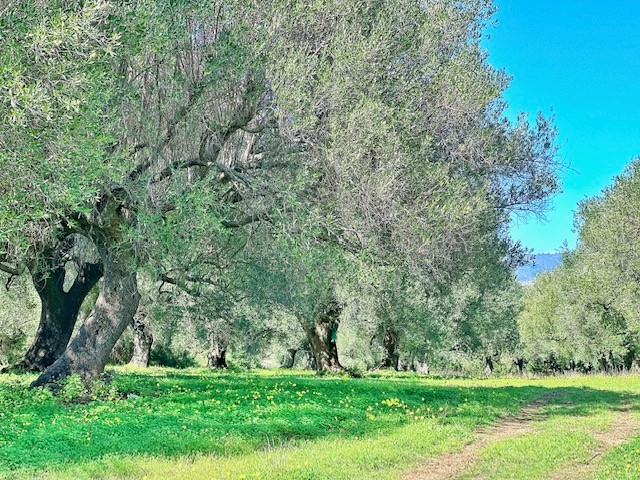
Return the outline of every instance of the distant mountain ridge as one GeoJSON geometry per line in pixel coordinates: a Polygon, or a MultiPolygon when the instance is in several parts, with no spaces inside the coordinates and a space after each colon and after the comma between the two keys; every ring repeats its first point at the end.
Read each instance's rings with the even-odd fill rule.
{"type": "Polygon", "coordinates": [[[562,261],[562,254],[558,253],[544,253],[540,254],[534,254],[528,256],[530,262],[516,269],[516,278],[522,283],[529,283],[533,281],[538,274],[556,268],[562,261]]]}

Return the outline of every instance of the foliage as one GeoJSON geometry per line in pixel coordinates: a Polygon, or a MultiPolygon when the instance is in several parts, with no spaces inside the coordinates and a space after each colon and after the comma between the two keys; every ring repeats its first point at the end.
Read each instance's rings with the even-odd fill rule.
{"type": "Polygon", "coordinates": [[[553,128],[542,118],[534,128],[523,119],[514,126],[501,118],[504,107],[500,97],[508,82],[504,74],[491,68],[479,46],[480,32],[492,9],[487,2],[398,2],[393,5],[368,1],[365,9],[341,0],[316,1],[313,9],[291,8],[278,13],[275,52],[288,52],[275,58],[268,71],[278,98],[278,106],[290,116],[280,120],[282,132],[309,144],[298,155],[302,160],[299,185],[314,194],[311,198],[297,198],[321,237],[329,235],[351,250],[356,250],[377,265],[400,265],[428,277],[429,281],[449,278],[455,271],[464,270],[464,263],[494,239],[494,235],[513,209],[533,208],[555,190],[553,128]],[[318,14],[322,12],[341,12],[340,16],[318,14]],[[304,25],[305,36],[298,35],[299,25],[304,25]]]}
{"type": "Polygon", "coordinates": [[[151,350],[150,363],[152,365],[182,369],[195,366],[196,364],[192,356],[185,350],[179,353],[161,343],[155,343],[151,350]]]}
{"type": "Polygon", "coordinates": [[[565,254],[563,264],[552,272],[539,276],[525,297],[525,307],[520,319],[520,328],[527,355],[533,363],[534,368],[546,371],[579,368],[584,370],[636,368],[639,333],[637,305],[640,291],[636,275],[638,237],[636,227],[640,194],[640,174],[637,160],[601,195],[583,202],[575,220],[579,235],[579,244],[576,250],[565,254]]]}
{"type": "MultiPolygon", "coordinates": [[[[507,121],[502,96],[509,79],[491,66],[480,46],[481,32],[494,10],[487,0],[418,2],[399,0],[356,4],[345,0],[238,2],[107,1],[67,2],[41,0],[33,5],[12,2],[2,13],[4,50],[0,62],[0,83],[4,100],[0,105],[3,150],[0,154],[2,203],[0,207],[0,259],[19,266],[51,242],[79,233],[96,246],[105,268],[105,279],[126,278],[134,291],[138,275],[156,309],[160,335],[181,324],[202,344],[230,347],[246,365],[283,331],[264,311],[275,306],[305,325],[318,320],[329,304],[374,314],[352,327],[362,338],[386,322],[402,324],[426,313],[423,299],[439,288],[446,289],[484,268],[518,256],[520,248],[509,241],[504,228],[511,214],[541,208],[557,188],[554,127],[549,119],[507,121]],[[387,271],[396,272],[392,289],[415,293],[419,302],[394,300],[388,305],[357,305],[358,273],[371,279],[387,271]],[[261,269],[278,278],[278,288],[259,288],[253,275],[261,269]],[[16,189],[16,178],[23,184],[42,185],[41,190],[16,189]]],[[[126,318],[111,319],[109,309],[96,308],[87,336],[120,334],[126,318]],[[119,326],[114,329],[97,328],[102,323],[119,326]]],[[[116,290],[118,311],[134,310],[137,297],[116,290]]],[[[505,343],[488,337],[477,341],[486,346],[505,343]]],[[[426,330],[443,330],[435,321],[426,330]]]]}
{"type": "Polygon", "coordinates": [[[117,95],[119,78],[114,75],[111,67],[116,48],[120,45],[118,34],[104,28],[110,13],[109,3],[100,2],[38,1],[34,2],[12,2],[3,9],[0,19],[0,41],[3,45],[0,61],[0,117],[2,128],[0,135],[0,164],[3,174],[0,178],[3,200],[0,210],[0,222],[3,226],[0,244],[13,247],[1,253],[20,255],[31,245],[46,238],[67,209],[84,209],[86,200],[95,196],[99,184],[119,174],[116,162],[104,162],[103,152],[116,138],[114,110],[105,108],[117,95]],[[24,185],[38,185],[36,189],[24,189],[24,185]]]}
{"type": "Polygon", "coordinates": [[[4,286],[0,287],[0,365],[10,364],[17,360],[24,351],[26,341],[34,335],[39,317],[39,299],[26,276],[10,279],[6,278],[1,281],[2,285],[9,285],[8,291],[4,286]]]}

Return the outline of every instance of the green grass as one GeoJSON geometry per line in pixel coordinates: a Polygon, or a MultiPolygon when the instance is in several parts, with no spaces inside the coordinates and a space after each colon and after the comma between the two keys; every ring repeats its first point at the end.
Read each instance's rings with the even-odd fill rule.
{"type": "Polygon", "coordinates": [[[636,480],[640,478],[640,435],[633,440],[605,454],[602,460],[601,465],[596,478],[603,480],[636,480]]]}
{"type": "Polygon", "coordinates": [[[591,432],[606,430],[616,415],[609,409],[617,404],[620,399],[618,395],[605,392],[596,394],[588,390],[578,390],[568,392],[541,410],[542,419],[546,415],[546,419],[532,422],[530,426],[532,431],[507,439],[496,441],[483,450],[479,459],[468,471],[463,479],[478,478],[496,480],[549,478],[551,474],[567,464],[583,464],[590,460],[598,446],[591,432]],[[591,402],[597,397],[600,402],[591,402]],[[585,404],[589,405],[588,411],[584,408],[585,404]]]}
{"type": "MultiPolygon", "coordinates": [[[[558,452],[541,471],[547,471],[589,453],[589,437],[581,428],[606,424],[610,410],[623,402],[635,401],[635,394],[640,392],[640,377],[588,377],[484,380],[431,378],[412,375],[379,375],[358,379],[317,377],[303,372],[264,371],[215,373],[199,369],[186,370],[152,369],[147,371],[119,369],[114,384],[122,398],[115,401],[93,401],[87,404],[66,404],[45,391],[33,391],[27,387],[30,376],[0,376],[0,478],[42,478],[59,479],[110,478],[235,479],[248,478],[291,479],[390,479],[428,457],[457,449],[474,436],[475,429],[513,413],[527,403],[552,389],[561,391],[572,402],[549,405],[549,419],[540,423],[538,435],[517,439],[514,456],[535,466],[539,457],[558,452]],[[530,448],[541,440],[546,449],[530,448]]],[[[527,466],[530,476],[517,475],[516,457],[510,460],[504,452],[514,447],[512,443],[492,445],[484,452],[477,466],[479,472],[503,462],[500,470],[522,478],[534,478],[537,473],[527,466]]]]}

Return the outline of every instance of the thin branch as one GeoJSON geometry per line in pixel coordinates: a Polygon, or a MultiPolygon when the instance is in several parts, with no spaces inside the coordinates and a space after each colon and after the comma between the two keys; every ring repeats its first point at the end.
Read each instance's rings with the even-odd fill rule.
{"type": "Polygon", "coordinates": [[[238,220],[226,220],[221,222],[222,226],[226,228],[239,228],[247,225],[253,223],[260,221],[269,221],[271,220],[267,212],[249,215],[238,220]]]}
{"type": "Polygon", "coordinates": [[[233,169],[218,162],[212,161],[205,161],[196,157],[185,160],[177,161],[173,162],[155,175],[150,182],[153,184],[158,183],[167,178],[171,177],[176,170],[198,166],[210,168],[214,168],[225,174],[228,178],[237,180],[249,187],[251,187],[251,183],[248,178],[233,169]]]}
{"type": "MultiPolygon", "coordinates": [[[[137,165],[128,175],[129,180],[136,180],[142,174],[149,169],[154,162],[156,162],[162,151],[171,141],[175,137],[176,128],[180,122],[184,119],[195,105],[206,89],[206,84],[202,82],[195,85],[189,96],[187,103],[177,110],[173,118],[167,127],[163,138],[155,148],[150,157],[137,165]]],[[[147,143],[134,147],[134,153],[142,149],[147,147],[147,143]]]]}

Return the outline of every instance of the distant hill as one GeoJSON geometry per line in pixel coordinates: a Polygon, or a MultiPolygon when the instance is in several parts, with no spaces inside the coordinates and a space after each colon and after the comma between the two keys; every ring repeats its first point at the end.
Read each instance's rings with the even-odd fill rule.
{"type": "Polygon", "coordinates": [[[523,283],[531,283],[539,273],[546,271],[552,270],[562,262],[562,254],[558,253],[545,253],[543,254],[535,254],[529,256],[529,263],[516,269],[516,275],[519,281],[523,283]]]}

